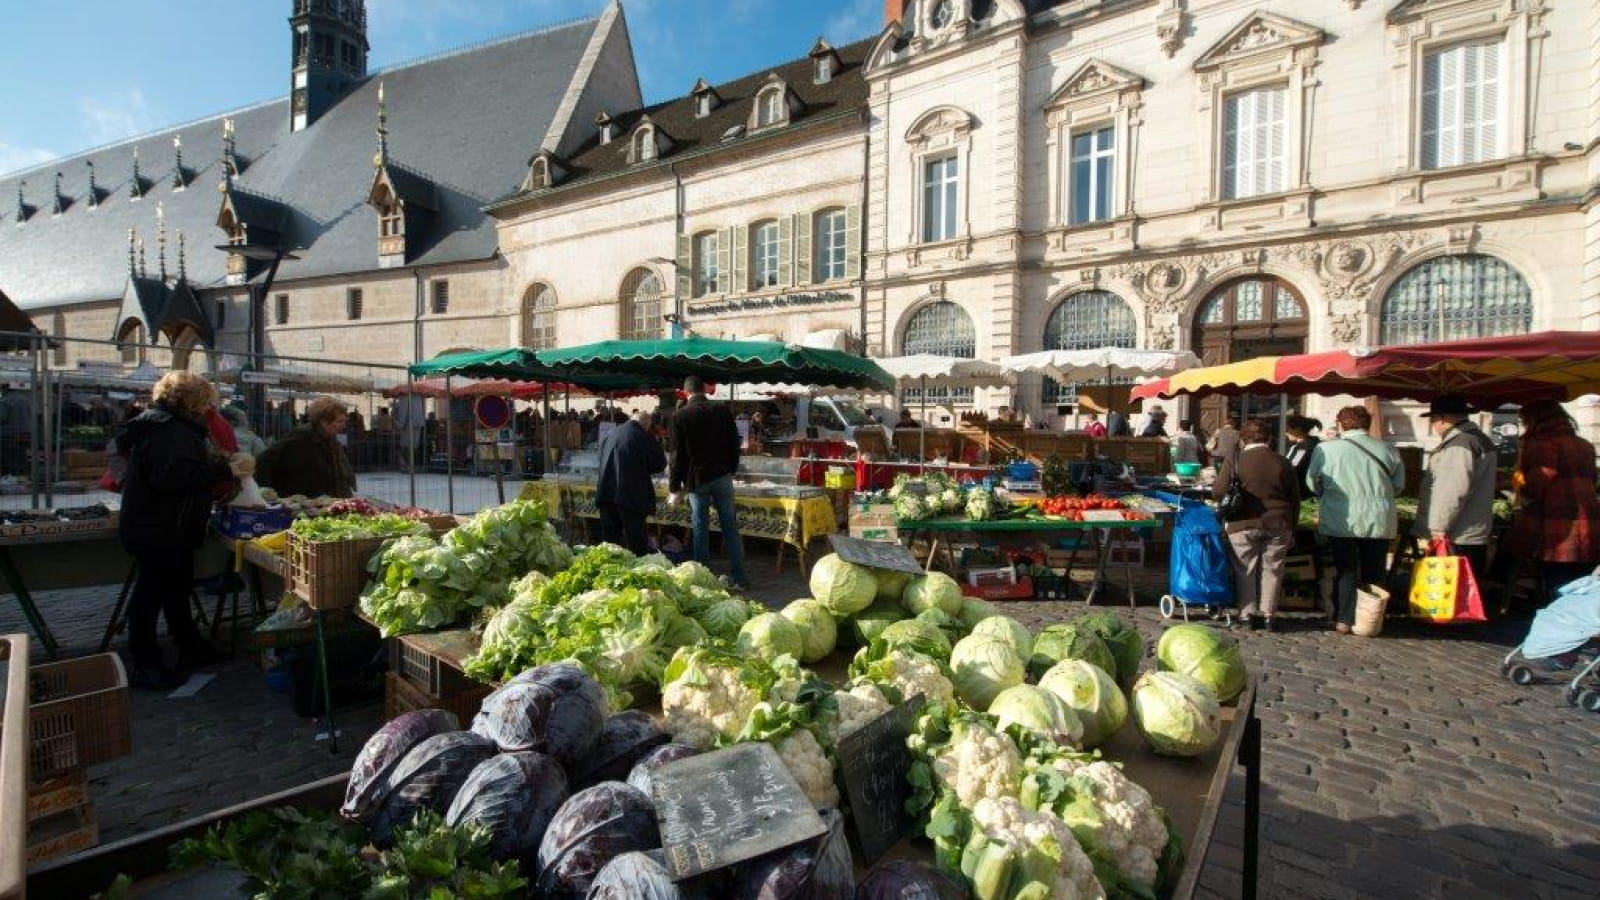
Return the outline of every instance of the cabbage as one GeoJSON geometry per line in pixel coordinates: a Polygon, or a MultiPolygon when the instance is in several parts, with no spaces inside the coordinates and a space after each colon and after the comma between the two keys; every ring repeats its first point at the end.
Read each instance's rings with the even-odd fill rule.
{"type": "Polygon", "coordinates": [[[1170,627],[1161,637],[1157,645],[1156,656],[1160,669],[1192,676],[1212,689],[1220,702],[1226,703],[1236,698],[1244,689],[1248,675],[1239,644],[1235,638],[1216,629],[1197,624],[1180,624],[1170,627]]]}
{"type": "Polygon", "coordinates": [[[1036,678],[1060,661],[1071,659],[1083,660],[1096,666],[1112,676],[1116,675],[1116,660],[1104,641],[1093,631],[1076,624],[1059,624],[1047,627],[1035,638],[1029,665],[1030,671],[1036,678]]]}
{"type": "Polygon", "coordinates": [[[798,658],[801,662],[813,663],[832,653],[837,640],[837,626],[832,616],[821,602],[811,598],[803,598],[794,601],[782,609],[780,614],[794,624],[801,636],[802,648],[798,658]]]}
{"type": "Polygon", "coordinates": [[[891,623],[882,629],[879,637],[886,645],[916,651],[939,661],[949,660],[952,648],[951,643],[942,630],[930,623],[914,618],[891,623]]]}
{"type": "Polygon", "coordinates": [[[908,573],[884,569],[871,569],[877,588],[874,602],[883,603],[899,603],[906,587],[914,576],[908,573]]]}
{"type": "Polygon", "coordinates": [[[866,646],[876,639],[889,624],[907,618],[906,613],[898,600],[890,602],[878,601],[866,609],[855,615],[852,621],[852,625],[855,635],[862,646],[866,646]]]}
{"type": "Polygon", "coordinates": [[[967,635],[968,631],[958,619],[947,614],[942,609],[932,608],[923,611],[912,618],[917,621],[939,629],[952,643],[967,635]]]}
{"type": "Polygon", "coordinates": [[[1108,669],[1108,674],[1114,674],[1119,684],[1130,684],[1137,676],[1144,654],[1144,642],[1140,633],[1114,612],[1106,611],[1080,617],[1074,624],[1094,632],[1105,642],[1115,660],[1115,673],[1108,669]]]}
{"type": "Polygon", "coordinates": [[[995,495],[987,490],[973,490],[967,496],[965,507],[966,519],[973,521],[985,521],[993,518],[997,508],[995,495]]]}
{"type": "Polygon", "coordinates": [[[1083,727],[1081,745],[1086,748],[1095,747],[1107,740],[1126,724],[1128,713],[1127,701],[1111,676],[1098,666],[1080,659],[1066,659],[1051,668],[1039,679],[1038,686],[1058,696],[1075,712],[1083,727]]]}
{"type": "Polygon", "coordinates": [[[732,640],[736,638],[740,630],[752,615],[752,605],[747,601],[731,597],[712,604],[699,614],[698,620],[710,636],[723,640],[732,640]]]}
{"type": "Polygon", "coordinates": [[[652,801],[636,789],[619,782],[605,782],[572,795],[559,809],[549,824],[538,847],[536,863],[531,872],[532,895],[554,900],[578,900],[585,897],[599,874],[612,860],[629,852],[646,851],[660,847],[660,834],[652,801]]]}
{"type": "Polygon", "coordinates": [[[946,513],[955,513],[961,510],[964,499],[962,493],[954,487],[945,489],[939,496],[939,500],[942,511],[946,513]]]}
{"type": "Polygon", "coordinates": [[[961,608],[958,617],[969,632],[979,621],[1000,614],[990,602],[977,598],[963,596],[961,603],[961,608]]]}
{"type": "Polygon", "coordinates": [[[1034,640],[1030,631],[1018,621],[1009,617],[996,615],[984,619],[971,628],[971,633],[987,635],[999,638],[1010,644],[1020,657],[1025,660],[1030,657],[1034,640]]]}
{"type": "Polygon", "coordinates": [[[769,662],[783,655],[799,658],[803,649],[803,640],[799,629],[783,615],[769,612],[753,617],[740,628],[737,640],[739,654],[755,656],[769,662]]]}
{"type": "Polygon", "coordinates": [[[912,579],[906,587],[902,596],[902,602],[908,611],[915,615],[927,610],[936,608],[951,616],[957,615],[961,610],[962,597],[959,585],[953,578],[941,572],[931,572],[912,579]]]}
{"type": "Polygon", "coordinates": [[[969,635],[955,644],[950,653],[950,666],[957,695],[967,704],[977,710],[987,710],[997,695],[1006,688],[1023,683],[1025,676],[1025,664],[1009,643],[994,637],[985,635],[969,635]]]}
{"type": "Polygon", "coordinates": [[[1131,707],[1135,723],[1153,750],[1159,754],[1175,756],[1198,756],[1210,749],[1221,737],[1220,707],[1213,690],[1193,677],[1173,672],[1146,672],[1133,687],[1131,707]]]}
{"type": "Polygon", "coordinates": [[[717,590],[722,590],[722,584],[718,576],[702,563],[690,560],[679,564],[671,570],[671,578],[683,587],[699,587],[717,590]]]}
{"type": "Polygon", "coordinates": [[[1060,746],[1076,746],[1084,729],[1074,711],[1056,694],[1037,686],[1025,684],[1018,684],[1007,688],[998,694],[988,708],[988,713],[996,718],[996,726],[1002,730],[1008,730],[1015,726],[1025,731],[1018,743],[1026,747],[1028,737],[1049,740],[1060,746]]]}
{"type": "Polygon", "coordinates": [[[845,561],[836,554],[828,554],[817,561],[812,570],[809,581],[812,596],[821,601],[833,615],[842,617],[854,614],[866,608],[871,604],[877,593],[877,582],[871,569],[845,561]]]}
{"type": "Polygon", "coordinates": [[[858,883],[854,900],[967,900],[969,895],[967,890],[930,865],[903,859],[891,859],[877,865],[858,883]]]}

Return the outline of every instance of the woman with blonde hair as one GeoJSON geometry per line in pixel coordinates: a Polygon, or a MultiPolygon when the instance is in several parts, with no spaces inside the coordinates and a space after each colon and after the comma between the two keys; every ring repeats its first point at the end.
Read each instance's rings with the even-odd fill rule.
{"type": "Polygon", "coordinates": [[[131,684],[145,689],[170,689],[183,682],[166,664],[156,636],[156,619],[163,615],[179,650],[178,669],[199,668],[225,658],[204,640],[191,615],[189,605],[194,577],[194,553],[204,540],[214,486],[250,471],[249,459],[241,456],[233,464],[208,442],[207,414],[216,404],[217,392],[204,378],[189,372],[177,371],[166,374],[153,388],[153,406],[128,423],[116,440],[118,454],[127,460],[118,533],[124,547],[136,560],[137,574],[128,609],[129,651],[132,661],[131,684]]]}

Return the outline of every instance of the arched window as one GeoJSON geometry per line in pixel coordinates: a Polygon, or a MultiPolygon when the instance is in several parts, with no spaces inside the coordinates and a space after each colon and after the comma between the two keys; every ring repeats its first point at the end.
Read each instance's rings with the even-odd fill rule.
{"type": "Polygon", "coordinates": [[[643,128],[638,131],[635,140],[635,161],[642,162],[652,160],[656,157],[656,147],[653,130],[649,128],[643,128]]]}
{"type": "Polygon", "coordinates": [[[757,101],[756,127],[760,128],[781,123],[784,119],[783,96],[783,88],[774,86],[759,94],[757,101]]]}
{"type": "MultiPolygon", "coordinates": [[[[1058,303],[1046,321],[1043,338],[1043,349],[1079,350],[1106,347],[1137,347],[1137,324],[1131,307],[1119,295],[1103,290],[1090,290],[1072,294],[1058,303]]],[[[1047,405],[1076,402],[1076,388],[1064,386],[1052,379],[1046,378],[1043,387],[1043,402],[1047,405]]]]}
{"type": "Polygon", "coordinates": [[[117,338],[121,353],[121,360],[124,365],[137,365],[144,361],[145,343],[145,327],[141,322],[129,319],[122,327],[117,338]]]}
{"type": "Polygon", "coordinates": [[[556,294],[547,284],[535,283],[525,291],[522,305],[523,345],[535,350],[556,348],[556,294]]]}
{"type": "Polygon", "coordinates": [[[1436,258],[1422,263],[1403,274],[1387,291],[1381,309],[1380,343],[1400,345],[1524,333],[1529,330],[1532,320],[1532,298],[1528,284],[1514,268],[1496,257],[1482,254],[1462,254],[1436,258]]]}
{"type": "MultiPolygon", "coordinates": [[[[902,336],[901,351],[903,355],[928,354],[973,359],[976,354],[976,331],[970,315],[959,304],[949,301],[936,301],[919,308],[907,322],[902,336]]],[[[973,399],[972,388],[929,388],[924,399],[920,387],[905,390],[902,398],[904,403],[971,404],[973,399]]]]}
{"type": "Polygon", "coordinates": [[[52,321],[50,333],[55,340],[52,350],[52,365],[59,367],[67,365],[68,361],[68,352],[66,340],[66,319],[64,314],[58,311],[52,315],[52,321]]]}
{"type": "MultiPolygon", "coordinates": [[[[1191,347],[1206,365],[1233,363],[1265,356],[1291,355],[1305,352],[1309,331],[1306,305],[1295,288],[1287,281],[1269,276],[1250,276],[1229,281],[1209,294],[1198,310],[1193,324],[1191,347]]],[[[1237,397],[1210,396],[1200,399],[1197,417],[1202,431],[1213,434],[1226,417],[1278,416],[1279,394],[1260,394],[1237,397]]]]}
{"type": "Polygon", "coordinates": [[[662,290],[660,280],[652,270],[642,267],[632,270],[624,280],[619,295],[619,330],[622,338],[628,340],[661,338],[661,300],[662,290]]]}

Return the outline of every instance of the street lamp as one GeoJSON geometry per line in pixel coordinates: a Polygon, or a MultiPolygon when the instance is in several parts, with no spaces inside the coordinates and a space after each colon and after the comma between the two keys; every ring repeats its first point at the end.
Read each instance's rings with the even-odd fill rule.
{"type": "Polygon", "coordinates": [[[682,307],[683,299],[678,288],[681,265],[675,260],[658,256],[647,258],[647,262],[671,268],[673,273],[672,284],[673,311],[663,317],[669,326],[669,337],[673,339],[679,339],[685,336],[684,312],[682,307]]]}

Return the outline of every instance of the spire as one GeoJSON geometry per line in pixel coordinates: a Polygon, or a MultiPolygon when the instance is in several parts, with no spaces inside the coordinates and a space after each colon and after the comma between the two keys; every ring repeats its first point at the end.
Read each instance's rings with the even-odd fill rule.
{"type": "Polygon", "coordinates": [[[163,204],[157,203],[157,233],[158,255],[158,270],[159,280],[165,284],[167,278],[166,259],[165,255],[166,243],[166,226],[163,204]]]}
{"type": "Polygon", "coordinates": [[[67,207],[61,194],[61,183],[63,175],[60,171],[54,172],[53,188],[52,215],[60,215],[67,207]]]}
{"type": "Polygon", "coordinates": [[[25,222],[30,217],[30,211],[26,203],[24,191],[26,186],[26,180],[19,180],[17,185],[16,208],[16,218],[19,223],[25,222]]]}
{"type": "Polygon", "coordinates": [[[232,117],[224,117],[222,124],[222,146],[223,150],[222,163],[224,186],[239,173],[235,151],[234,123],[232,117]]]}
{"type": "Polygon", "coordinates": [[[374,168],[383,168],[387,163],[387,138],[388,134],[385,95],[385,82],[380,80],[377,92],[378,103],[376,132],[378,149],[373,161],[374,168]]]}
{"type": "Polygon", "coordinates": [[[136,143],[133,148],[132,177],[130,191],[130,198],[136,200],[143,197],[145,187],[140,170],[139,151],[136,143]]]}
{"type": "Polygon", "coordinates": [[[128,240],[128,274],[130,278],[136,277],[138,270],[136,263],[136,233],[134,228],[130,227],[127,232],[128,240]]]}
{"type": "Polygon", "coordinates": [[[91,210],[97,208],[99,204],[99,192],[96,181],[94,164],[92,160],[86,160],[85,162],[88,172],[88,206],[91,210]]]}
{"type": "Polygon", "coordinates": [[[176,234],[178,247],[177,266],[177,281],[182,282],[186,281],[186,248],[185,237],[182,229],[177,229],[176,234]]]}
{"type": "Polygon", "coordinates": [[[182,152],[181,136],[174,134],[173,143],[175,158],[175,167],[173,179],[173,191],[179,191],[185,189],[187,182],[186,172],[184,168],[182,152]]]}
{"type": "Polygon", "coordinates": [[[141,279],[145,277],[147,272],[146,265],[145,244],[141,234],[137,239],[137,249],[138,261],[137,276],[141,279]]]}

